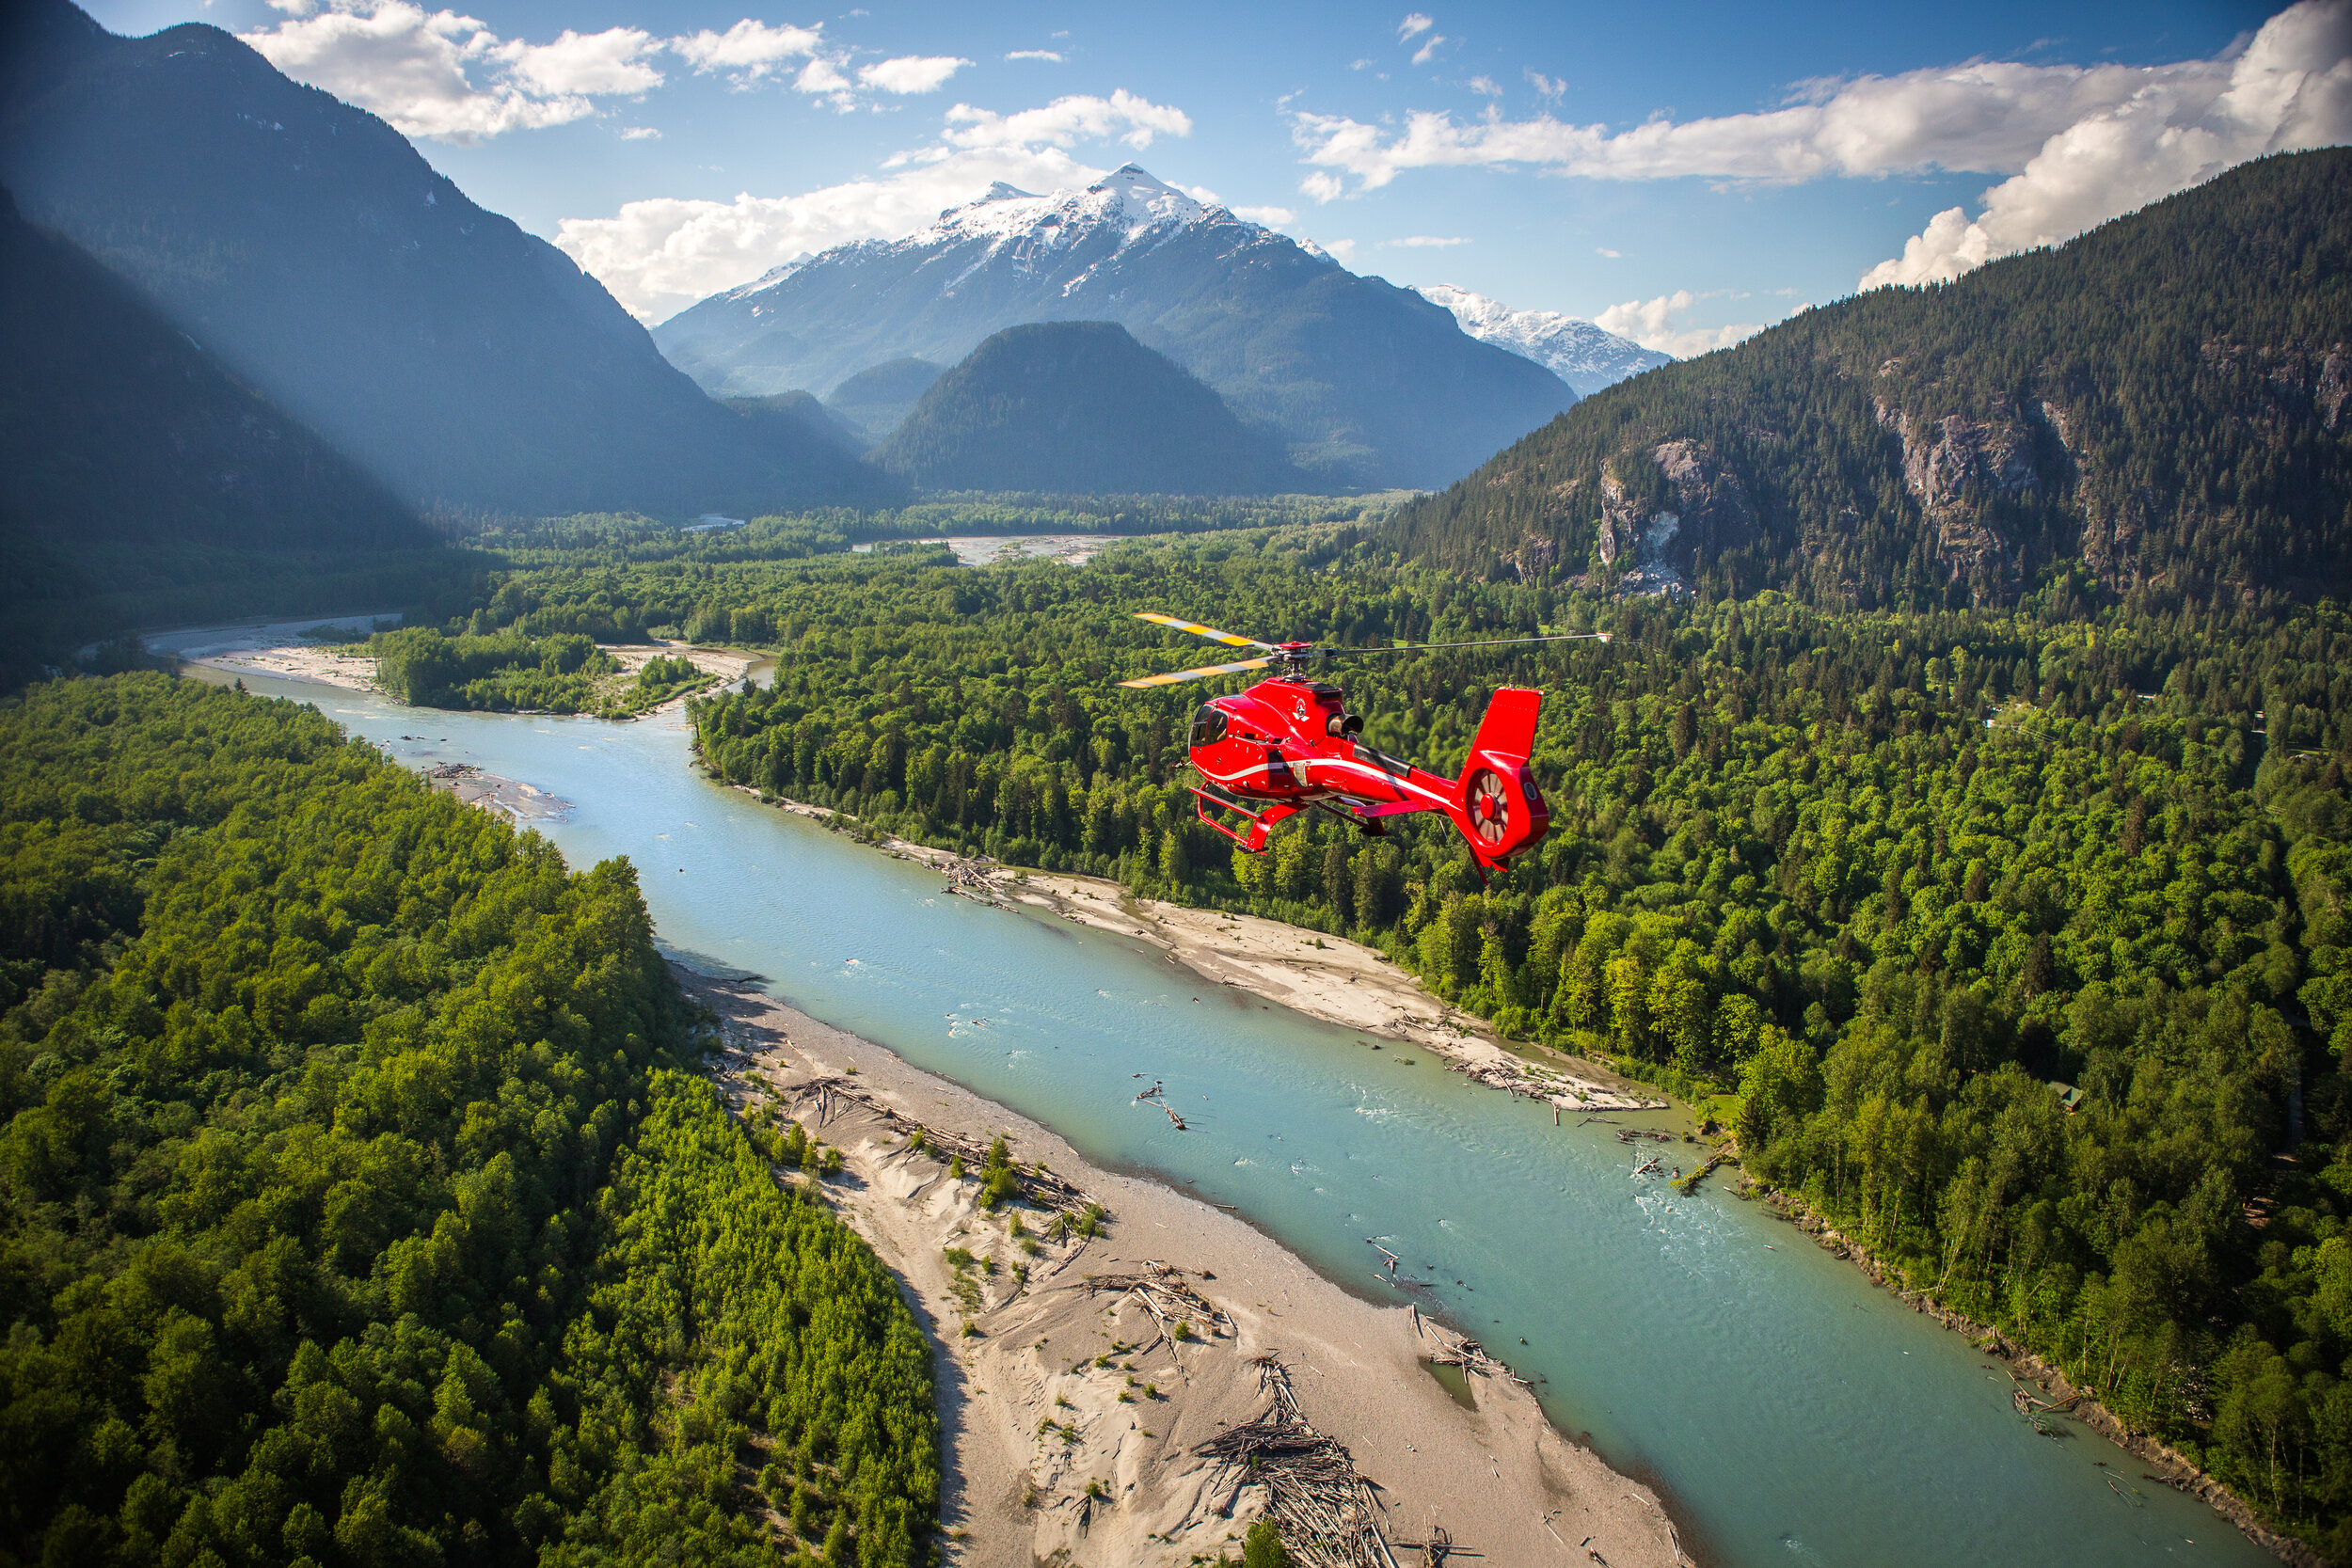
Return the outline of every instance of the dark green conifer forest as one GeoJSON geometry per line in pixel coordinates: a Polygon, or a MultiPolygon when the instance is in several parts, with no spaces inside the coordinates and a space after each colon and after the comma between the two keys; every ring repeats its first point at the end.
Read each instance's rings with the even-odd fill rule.
{"type": "Polygon", "coordinates": [[[765,627],[781,662],[774,687],[700,699],[692,709],[702,759],[723,780],[833,807],[882,830],[1030,865],[1113,876],[1138,895],[1253,911],[1367,941],[1508,1033],[1580,1052],[1697,1098],[1726,1092],[1747,1168],[1805,1199],[1914,1284],[2058,1362],[2126,1419],[2183,1446],[2274,1521],[2344,1553],[2352,1504],[2352,976],[2344,906],[2352,879],[2352,625],[2333,607],[2271,611],[2130,608],[2058,575],[2016,608],[1865,613],[1790,599],[1620,601],[1399,564],[1360,530],[1328,526],[1120,546],[1089,566],[953,567],[943,553],[696,568],[576,564],[501,587],[536,617],[594,598],[638,614],[765,627]],[[1218,686],[1124,693],[1117,680],[1198,661],[1200,646],[1131,619],[1167,607],[1248,635],[1369,643],[1602,627],[1613,643],[1335,664],[1374,744],[1442,770],[1456,767],[1490,690],[1509,682],[1549,690],[1534,767],[1554,813],[1551,837],[1492,888],[1481,888],[1456,838],[1433,819],[1375,841],[1317,819],[1284,824],[1263,858],[1246,857],[1195,820],[1183,747],[1191,705],[1218,686]]]}
{"type": "Polygon", "coordinates": [[[940,1452],[925,1346],[888,1274],[822,1203],[779,1181],[707,1084],[688,1074],[695,1026],[660,957],[627,863],[569,873],[550,845],[429,790],[309,708],[148,674],[37,686],[0,711],[0,1560],[32,1563],[402,1565],[646,1561],[912,1564],[928,1560],[940,1452]]]}

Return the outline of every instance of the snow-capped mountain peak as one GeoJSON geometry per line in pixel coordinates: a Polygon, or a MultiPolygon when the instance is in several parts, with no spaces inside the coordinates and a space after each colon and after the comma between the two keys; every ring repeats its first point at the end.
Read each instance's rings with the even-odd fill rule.
{"type": "MultiPolygon", "coordinates": [[[[1042,196],[998,180],[977,198],[942,212],[931,223],[896,240],[860,240],[818,256],[800,256],[723,294],[736,301],[761,296],[809,266],[844,256],[959,256],[966,269],[1007,255],[1025,270],[1057,270],[1063,257],[1085,245],[1097,260],[1084,265],[1088,276],[1125,250],[1209,227],[1241,245],[1293,245],[1273,230],[1239,219],[1225,208],[1203,203],[1137,165],[1123,165],[1081,190],[1057,190],[1042,196]]],[[[1066,293],[1085,288],[1085,275],[1066,280],[1066,293]]]]}
{"type": "Polygon", "coordinates": [[[1450,283],[1417,287],[1416,293],[1452,312],[1464,332],[1548,367],[1584,397],[1634,374],[1673,362],[1672,357],[1601,328],[1590,322],[1547,310],[1516,310],[1489,297],[1450,283]]]}
{"type": "Polygon", "coordinates": [[[1060,247],[1097,233],[1114,230],[1130,241],[1149,231],[1176,230],[1212,221],[1239,223],[1221,208],[1210,208],[1131,163],[1081,190],[1062,189],[1041,197],[999,182],[978,199],[944,211],[933,224],[890,245],[900,248],[930,248],[976,238],[1029,240],[1060,247]]]}
{"type": "Polygon", "coordinates": [[[1334,259],[1127,165],[1083,186],[1037,195],[1000,182],[901,237],[844,244],[704,301],[656,328],[656,341],[674,362],[718,396],[763,396],[797,388],[825,395],[871,370],[937,371],[957,364],[991,336],[1010,326],[1058,322],[1112,322],[1210,387],[1248,426],[1276,435],[1295,463],[1343,486],[1441,485],[1568,405],[1575,395],[1557,374],[1503,346],[1476,342],[1447,315],[1377,279],[1358,277],[1334,259]]]}

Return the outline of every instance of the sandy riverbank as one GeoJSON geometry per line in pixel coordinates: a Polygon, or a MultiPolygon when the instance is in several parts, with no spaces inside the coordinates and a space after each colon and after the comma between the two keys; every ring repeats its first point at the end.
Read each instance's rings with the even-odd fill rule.
{"type": "MultiPolygon", "coordinates": [[[[998,895],[1079,924],[1143,941],[1212,983],[1227,985],[1348,1029],[1420,1046],[1496,1088],[1548,1101],[1565,1116],[1586,1112],[1671,1109],[1671,1101],[1595,1064],[1549,1051],[1541,1061],[1500,1044],[1480,1021],[1448,1005],[1373,948],[1268,919],[1136,897],[1117,882],[1104,879],[1031,871],[1024,874],[991,866],[987,878],[998,895]]],[[[886,852],[944,867],[959,860],[953,853],[888,836],[878,846],[886,852]]],[[[774,800],[781,808],[821,820],[835,815],[797,801],[774,800]]]]}
{"type": "MultiPolygon", "coordinates": [[[[311,640],[308,634],[322,627],[350,633],[353,643],[364,641],[373,629],[388,629],[400,622],[397,615],[278,622],[183,629],[149,636],[147,644],[156,652],[172,654],[183,662],[239,675],[249,674],[363,691],[380,691],[373,658],[342,651],[344,644],[311,640]]],[[[725,685],[741,679],[766,656],[679,642],[597,645],[619,664],[622,675],[633,673],[655,657],[684,657],[725,685]]],[[[654,714],[684,704],[689,692],[645,711],[654,714]]]]}
{"type": "Polygon", "coordinates": [[[492,813],[505,815],[518,826],[527,827],[541,821],[560,820],[570,812],[573,804],[535,786],[490,774],[468,764],[442,764],[426,769],[423,775],[430,787],[444,790],[462,801],[492,813]]]}
{"type": "Polygon", "coordinates": [[[775,1101],[845,1156],[846,1174],[829,1185],[842,1211],[900,1278],[931,1340],[950,1462],[943,1510],[949,1561],[979,1568],[1027,1568],[1041,1562],[1178,1568],[1231,1550],[1268,1498],[1245,1471],[1196,1453],[1197,1446],[1264,1414],[1272,1400],[1255,1357],[1279,1354],[1306,1421],[1342,1445],[1377,1499],[1381,1531],[1392,1544],[1443,1539],[1487,1563],[1670,1565],[1686,1562],[1656,1497],[1559,1434],[1526,1390],[1498,1371],[1470,1374],[1465,1407],[1422,1364],[1460,1353],[1461,1338],[1403,1308],[1379,1307],[1348,1295],[1235,1217],[1158,1184],[1097,1169],[1044,1128],[747,988],[680,974],[690,990],[721,1017],[730,1053],[715,1076],[742,1109],[775,1101]],[[1111,1217],[1104,1235],[1024,1249],[1004,1215],[977,1210],[976,1182],[957,1180],[875,1109],[804,1087],[843,1078],[893,1111],[936,1131],[981,1141],[1005,1133],[1016,1162],[1043,1164],[1102,1203],[1111,1217]],[[1164,1266],[1225,1322],[1175,1340],[1135,1295],[1090,1291],[1087,1276],[1138,1275],[1164,1266]],[[990,1261],[956,1270],[949,1246],[990,1261]]]}

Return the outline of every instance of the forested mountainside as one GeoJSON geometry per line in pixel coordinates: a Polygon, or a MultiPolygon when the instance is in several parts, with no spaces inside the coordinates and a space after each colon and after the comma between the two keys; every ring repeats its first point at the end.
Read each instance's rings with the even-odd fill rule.
{"type": "Polygon", "coordinates": [[[1293,461],[1327,490],[1446,484],[1575,401],[1576,393],[1542,365],[1465,335],[1447,311],[1409,291],[1351,273],[1328,255],[1175,189],[1130,164],[1089,187],[1038,196],[1001,184],[906,238],[840,245],[697,303],[653,329],[663,352],[716,395],[751,395],[797,388],[838,396],[857,375],[909,356],[952,365],[1006,326],[1053,321],[1113,321],[1218,392],[1243,422],[1279,434],[1293,461]]]}
{"type": "Polygon", "coordinates": [[[1326,526],[1118,546],[1090,564],[954,568],[944,552],[731,563],[549,558],[499,585],[494,621],[547,630],[614,617],[676,619],[780,653],[777,687],[694,704],[699,753],[717,776],[854,814],[861,828],[1120,879],[1144,895],[1262,912],[1367,939],[1503,1030],[1586,1053],[1696,1095],[1718,1084],[1745,1092],[1737,1128],[1750,1170],[1806,1195],[1901,1275],[2058,1361],[2129,1421],[2183,1446],[2280,1526],[2352,1557],[2352,1079],[2345,901],[2352,885],[2352,626],[2339,611],[2093,609],[2062,583],[2014,609],[1896,614],[1819,610],[1772,592],[1743,603],[1623,601],[1389,563],[1365,530],[1326,526]],[[1538,684],[1549,691],[1534,765],[1554,814],[1550,839],[1491,890],[1482,892],[1454,834],[1426,823],[1367,841],[1318,820],[1287,822],[1259,860],[1195,823],[1183,744],[1189,706],[1217,686],[1136,695],[1113,682],[1198,661],[1198,647],[1130,618],[1170,608],[1250,635],[1366,642],[1604,626],[1615,643],[1477,657],[1433,653],[1340,672],[1375,745],[1441,769],[1456,766],[1495,684],[1538,684]],[[2051,1082],[2081,1089],[2071,1115],[2051,1082]]]}
{"type": "Polygon", "coordinates": [[[1224,496],[1296,491],[1306,484],[1273,439],[1244,427],[1215,391],[1111,322],[1058,322],[1012,326],[991,337],[925,391],[912,413],[871,454],[876,464],[924,489],[1224,496]]]}
{"type": "Polygon", "coordinates": [[[868,444],[860,431],[807,392],[798,390],[753,398],[723,399],[725,405],[761,430],[777,429],[785,435],[783,444],[787,450],[804,436],[812,436],[852,456],[862,453],[868,444]]]}
{"type": "MultiPolygon", "coordinates": [[[[422,546],[430,537],[411,511],[320,437],[227,372],[211,356],[163,320],[132,289],[72,245],[30,227],[0,189],[0,516],[10,530],[52,548],[94,543],[110,546],[183,544],[217,547],[375,549],[422,546]]],[[[30,586],[14,571],[0,594],[18,597],[30,586]]]]}
{"type": "Polygon", "coordinates": [[[872,366],[850,376],[833,388],[823,405],[839,420],[856,427],[870,444],[879,443],[899,425],[924,394],[945,372],[945,367],[918,357],[907,356],[872,366]]]}
{"type": "Polygon", "coordinates": [[[2352,575],[2352,150],[2334,149],[2264,158],[2052,250],[2007,258],[1945,286],[1875,291],[1797,317],[1734,348],[1651,372],[1596,396],[1400,517],[1401,538],[1412,557],[1473,571],[1661,586],[1677,580],[1738,596],[1774,586],[1825,606],[1929,608],[2010,603],[2050,570],[2076,564],[2105,591],[2159,601],[2232,603],[2345,594],[2352,575]]]}
{"type": "Polygon", "coordinates": [[[198,345],[166,323],[131,288],[67,242],[31,228],[0,190],[0,534],[10,568],[0,579],[0,612],[14,626],[0,637],[0,667],[17,663],[45,621],[121,583],[120,554],[160,552],[185,567],[193,556],[262,553],[277,556],[423,550],[435,543],[411,511],[313,433],[233,377],[198,345]]]}
{"type": "Polygon", "coordinates": [[[887,1271],[823,1203],[776,1180],[765,1152],[686,1066],[696,1042],[626,862],[569,874],[550,844],[431,791],[307,707],[150,675],[41,685],[0,705],[0,1555],[27,1563],[389,1564],[818,1561],[929,1563],[941,1461],[927,1349],[887,1271]],[[739,1461],[764,1452],[755,1488],[739,1461]]]}
{"type": "Polygon", "coordinates": [[[828,443],[789,432],[755,433],[664,361],[644,330],[562,253],[472,202],[376,117],[287,79],[244,43],[210,25],[185,24],[135,40],[112,36],[66,0],[18,0],[0,13],[0,174],[32,221],[68,236],[121,276],[234,374],[314,429],[414,506],[451,504],[532,513],[631,507],[675,515],[877,495],[876,476],[828,443]]]}
{"type": "Polygon", "coordinates": [[[164,319],[135,290],[66,240],[27,224],[0,190],[0,691],[72,659],[76,649],[135,626],[271,612],[396,605],[459,585],[464,571],[400,498],[164,319]]]}

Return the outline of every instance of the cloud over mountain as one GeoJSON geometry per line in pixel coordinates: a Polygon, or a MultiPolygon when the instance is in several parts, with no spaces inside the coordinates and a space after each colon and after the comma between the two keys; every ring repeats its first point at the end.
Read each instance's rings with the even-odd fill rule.
{"type": "Polygon", "coordinates": [[[1625,130],[1568,123],[1548,113],[1512,120],[1494,109],[1472,120],[1437,110],[1406,113],[1400,128],[1304,110],[1293,113],[1293,137],[1311,167],[1298,188],[1318,202],[1387,185],[1405,170],[1448,166],[1526,167],[1546,173],[1616,182],[1696,178],[1772,182],[1959,171],[2014,175],[1989,196],[1985,213],[1972,224],[1958,208],[1939,215],[1900,259],[1871,270],[1865,284],[1947,277],[2005,250],[2056,241],[2265,152],[2333,144],[2352,137],[2352,24],[2343,0],[2305,0],[2271,19],[2245,47],[2164,66],[2042,65],[1997,61],[1800,83],[1783,106],[1764,112],[1676,120],[1662,117],[1625,130]]]}
{"type": "Polygon", "coordinates": [[[822,98],[839,110],[857,108],[876,94],[900,96],[935,91],[972,61],[958,56],[905,55],[852,67],[847,50],[828,47],[820,26],[774,25],[746,17],[721,33],[707,28],[665,39],[640,27],[616,26],[588,35],[567,29],[548,44],[502,39],[481,20],[446,8],[430,11],[407,0],[270,0],[288,19],[239,36],[283,72],[380,115],[405,135],[465,144],[514,131],[564,124],[595,114],[599,97],[636,97],[665,84],[660,58],[673,55],[697,75],[717,74],[739,91],[788,78],[794,91],[822,98]]]}
{"type": "Polygon", "coordinates": [[[1193,123],[1182,110],[1119,90],[1107,96],[1069,95],[1039,107],[1004,115],[959,103],[947,110],[937,140],[889,158],[882,174],[782,198],[739,194],[732,202],[660,197],[626,203],[612,217],[564,219],[555,243],[642,319],[649,321],[797,257],[857,240],[903,236],[998,182],[1027,188],[1084,188],[1108,172],[1079,160],[1072,151],[1080,142],[1108,142],[1140,149],[1163,135],[1186,136],[1193,123]]]}

